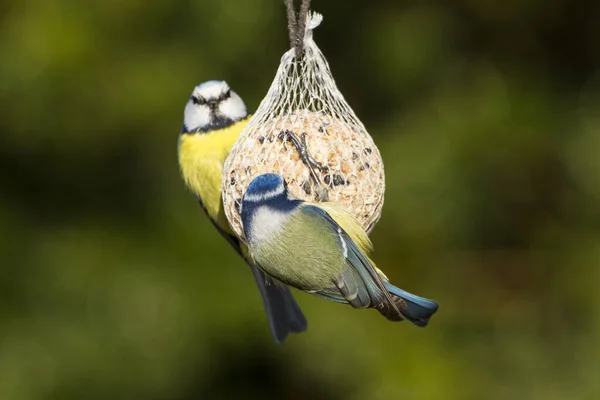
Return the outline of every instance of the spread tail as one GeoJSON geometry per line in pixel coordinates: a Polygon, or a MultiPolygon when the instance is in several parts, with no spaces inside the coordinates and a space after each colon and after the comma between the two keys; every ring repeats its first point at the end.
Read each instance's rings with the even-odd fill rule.
{"type": "Polygon", "coordinates": [[[398,321],[404,319],[408,320],[417,326],[422,327],[427,326],[430,318],[438,309],[438,303],[432,300],[417,296],[396,287],[389,282],[385,282],[385,286],[391,295],[396,307],[401,312],[399,316],[394,308],[389,305],[382,304],[382,307],[377,308],[380,313],[390,320],[398,321]]]}

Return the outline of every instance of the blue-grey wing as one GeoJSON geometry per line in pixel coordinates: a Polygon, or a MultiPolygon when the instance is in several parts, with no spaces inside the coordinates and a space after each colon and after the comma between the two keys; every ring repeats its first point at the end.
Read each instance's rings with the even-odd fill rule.
{"type": "Polygon", "coordinates": [[[393,301],[380,276],[366,257],[351,238],[325,210],[313,205],[303,205],[303,211],[316,213],[324,218],[333,234],[338,236],[341,250],[347,262],[345,267],[335,283],[336,287],[320,291],[313,294],[335,301],[348,303],[356,308],[375,307],[385,302],[395,309],[393,301]]]}

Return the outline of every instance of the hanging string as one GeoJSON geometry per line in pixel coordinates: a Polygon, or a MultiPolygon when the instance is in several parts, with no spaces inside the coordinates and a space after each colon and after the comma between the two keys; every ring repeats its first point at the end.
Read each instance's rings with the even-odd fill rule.
{"type": "MultiPolygon", "coordinates": [[[[304,42],[306,27],[310,5],[310,0],[302,0],[298,17],[294,9],[293,0],[284,0],[287,9],[288,29],[290,41],[290,46],[295,49],[295,58],[299,60],[304,56],[304,42]]],[[[298,151],[307,166],[311,170],[311,175],[317,196],[319,201],[328,201],[329,197],[327,187],[322,183],[320,178],[314,171],[313,166],[318,167],[313,159],[307,151],[304,133],[302,136],[298,137],[293,134],[288,137],[288,140],[294,141],[298,151]]]]}
{"type": "Polygon", "coordinates": [[[294,7],[293,0],[284,0],[287,9],[288,29],[290,41],[290,46],[295,49],[295,54],[297,58],[301,58],[304,53],[304,37],[308,13],[310,6],[310,0],[302,0],[298,17],[296,17],[296,13],[294,7]]]}

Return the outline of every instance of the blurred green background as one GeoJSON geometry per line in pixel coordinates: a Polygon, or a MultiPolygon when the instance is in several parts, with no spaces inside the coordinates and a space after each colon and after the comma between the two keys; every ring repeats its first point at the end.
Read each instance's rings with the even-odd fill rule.
{"type": "Polygon", "coordinates": [[[258,292],[248,268],[216,233],[180,180],[176,157],[176,142],[185,103],[195,85],[209,79],[224,79],[255,109],[271,83],[281,55],[288,47],[284,5],[278,0],[95,1],[44,0],[19,1],[0,0],[0,219],[2,278],[0,282],[0,399],[329,399],[600,399],[600,97],[600,3],[596,1],[358,1],[313,0],[313,9],[325,15],[314,37],[329,61],[339,87],[378,144],[386,165],[387,190],[383,216],[373,234],[376,262],[398,286],[440,302],[440,310],[427,329],[388,322],[375,311],[356,310],[295,292],[309,320],[309,330],[280,346],[272,342],[258,292]]]}

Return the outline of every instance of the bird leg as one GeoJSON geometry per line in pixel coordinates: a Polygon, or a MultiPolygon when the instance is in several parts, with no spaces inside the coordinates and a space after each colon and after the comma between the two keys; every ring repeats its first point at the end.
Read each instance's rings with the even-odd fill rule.
{"type": "Polygon", "coordinates": [[[284,142],[291,142],[296,149],[302,161],[309,169],[312,178],[317,188],[317,195],[320,201],[328,201],[328,195],[327,190],[321,181],[321,180],[315,171],[315,168],[323,172],[327,172],[329,168],[317,161],[309,154],[306,141],[306,133],[301,134],[300,138],[295,134],[289,130],[280,131],[278,138],[284,142]]]}
{"type": "Polygon", "coordinates": [[[283,130],[278,136],[279,139],[290,142],[294,145],[300,156],[302,160],[310,169],[314,179],[320,184],[320,180],[314,171],[313,167],[323,172],[328,172],[328,167],[315,160],[309,153],[306,141],[306,133],[301,133],[300,139],[292,132],[288,130],[283,130]]]}

